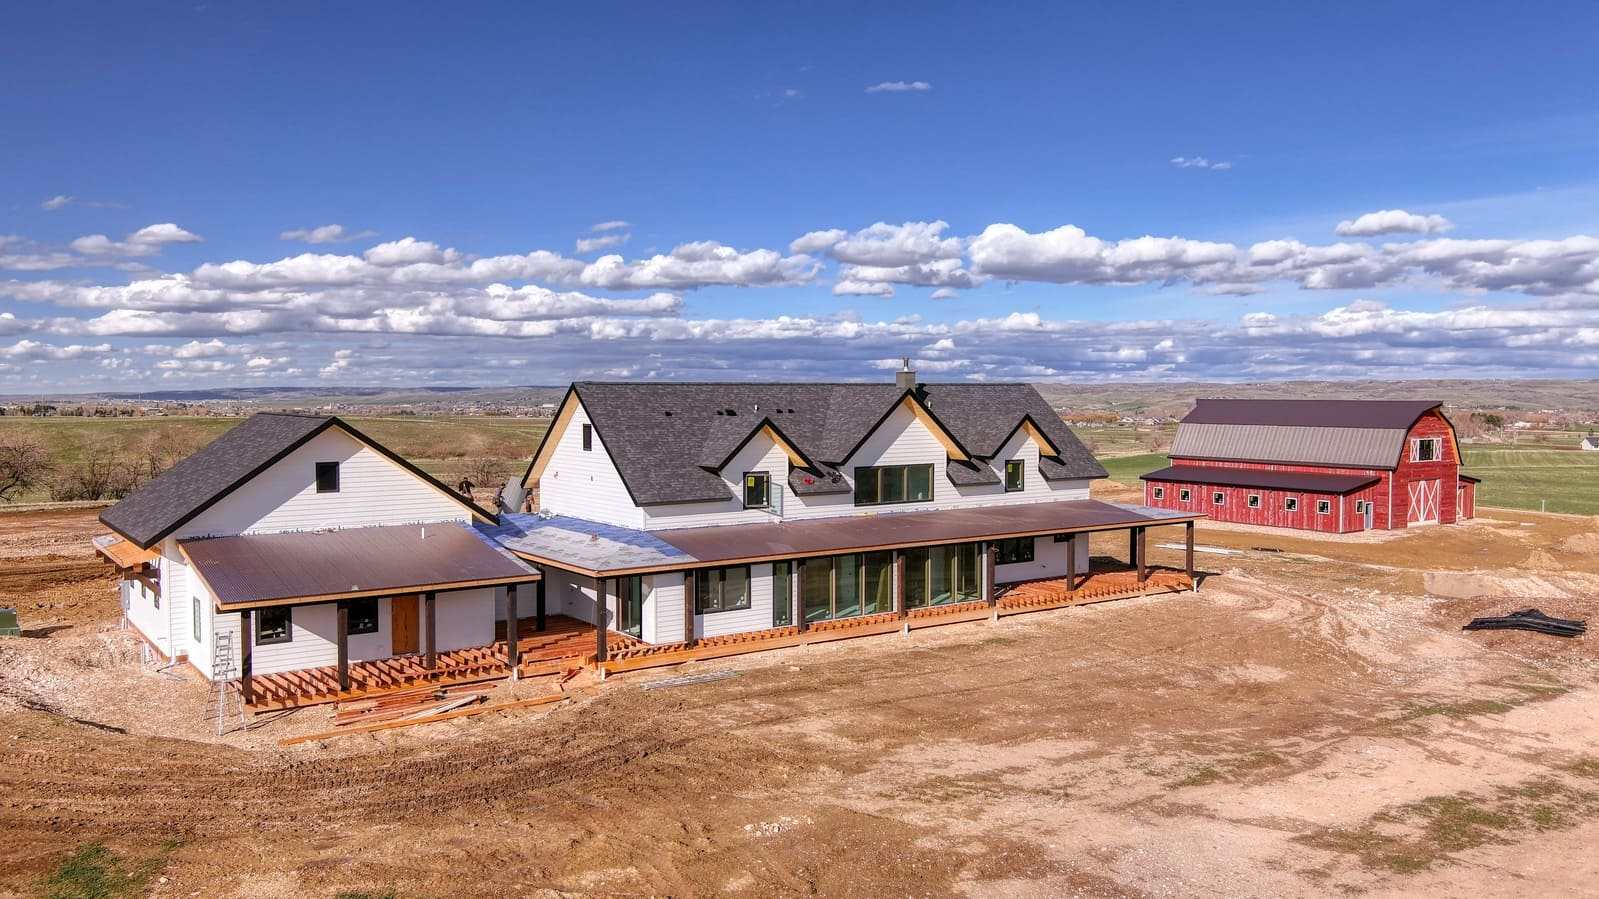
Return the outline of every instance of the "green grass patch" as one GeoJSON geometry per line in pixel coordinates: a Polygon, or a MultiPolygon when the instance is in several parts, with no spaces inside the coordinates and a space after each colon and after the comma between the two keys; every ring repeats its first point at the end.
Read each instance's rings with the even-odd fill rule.
{"type": "Polygon", "coordinates": [[[40,884],[40,894],[47,899],[113,899],[143,895],[152,879],[165,866],[167,857],[176,844],[167,844],[151,856],[140,859],[124,858],[101,843],[83,845],[62,861],[40,884]]]}
{"type": "Polygon", "coordinates": [[[1144,453],[1142,454],[1099,458],[1099,462],[1103,465],[1111,479],[1135,487],[1141,487],[1143,482],[1139,480],[1140,476],[1169,465],[1169,457],[1159,453],[1144,453]]]}
{"type": "Polygon", "coordinates": [[[1530,446],[1464,445],[1464,471],[1483,479],[1478,486],[1478,505],[1575,514],[1599,514],[1599,453],[1538,448],[1530,446]]]}

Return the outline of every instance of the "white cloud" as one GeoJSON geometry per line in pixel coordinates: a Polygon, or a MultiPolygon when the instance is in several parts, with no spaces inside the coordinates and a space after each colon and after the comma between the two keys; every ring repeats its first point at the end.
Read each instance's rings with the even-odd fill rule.
{"type": "Polygon", "coordinates": [[[630,233],[607,233],[599,236],[577,239],[575,245],[575,252],[580,255],[614,247],[624,244],[630,239],[630,233]]]}
{"type": "Polygon", "coordinates": [[[1035,235],[1011,224],[992,224],[969,243],[970,258],[979,274],[1003,279],[1071,283],[1129,284],[1166,281],[1181,277],[1206,278],[1225,272],[1237,258],[1237,249],[1230,244],[1148,236],[1112,243],[1087,235],[1079,226],[1067,225],[1035,235]]]}
{"type": "Polygon", "coordinates": [[[354,351],[346,348],[335,351],[329,364],[320,369],[320,374],[325,377],[335,376],[349,369],[355,357],[354,351]]]}
{"type": "Polygon", "coordinates": [[[364,239],[375,236],[377,232],[371,230],[349,231],[341,224],[330,224],[309,228],[304,228],[287,230],[280,233],[280,240],[295,241],[312,244],[331,244],[364,239]]]}
{"type": "Polygon", "coordinates": [[[926,92],[932,89],[931,83],[924,81],[886,81],[867,86],[864,90],[868,93],[892,93],[915,92],[926,92]]]}
{"type": "Polygon", "coordinates": [[[592,226],[590,230],[593,232],[602,232],[618,230],[625,230],[630,228],[631,224],[624,220],[611,220],[598,223],[592,226]]]}
{"type": "Polygon", "coordinates": [[[929,298],[932,300],[944,300],[953,299],[959,296],[958,291],[948,287],[940,288],[932,292],[929,298]]]}
{"type": "Polygon", "coordinates": [[[430,241],[421,241],[408,236],[397,240],[379,244],[365,251],[364,258],[371,264],[388,267],[422,264],[443,265],[455,263],[464,257],[453,248],[445,249],[430,241]]]}
{"type": "Polygon", "coordinates": [[[1177,156],[1169,160],[1171,165],[1178,168],[1194,168],[1221,171],[1231,170],[1233,163],[1229,161],[1214,161],[1202,156],[1189,157],[1177,156]]]}
{"type": "Polygon", "coordinates": [[[202,241],[202,237],[171,223],[148,225],[129,235],[122,241],[115,241],[102,234],[85,235],[71,242],[70,247],[75,251],[86,256],[149,256],[158,253],[166,245],[176,243],[193,243],[202,241]]]}
{"type": "Polygon", "coordinates": [[[74,344],[66,346],[51,345],[29,339],[23,339],[11,345],[0,347],[0,355],[6,358],[28,360],[46,360],[57,361],[78,359],[88,355],[96,355],[112,352],[112,347],[108,344],[101,344],[90,346],[74,344]]]}
{"type": "Polygon", "coordinates": [[[1432,214],[1426,215],[1416,214],[1400,209],[1392,209],[1366,213],[1352,220],[1340,221],[1334,231],[1341,236],[1357,236],[1361,237],[1403,233],[1422,234],[1438,234],[1452,229],[1454,224],[1441,215],[1432,214]]]}
{"type": "Polygon", "coordinates": [[[678,245],[669,253],[630,263],[619,255],[605,255],[582,269],[577,281],[585,286],[616,290],[651,289],[684,289],[712,285],[749,286],[785,286],[809,283],[815,279],[820,266],[805,254],[784,257],[774,251],[762,249],[742,252],[714,241],[700,241],[678,245]]]}
{"type": "Polygon", "coordinates": [[[63,208],[75,202],[77,198],[66,195],[57,195],[43,201],[40,205],[41,209],[48,211],[55,211],[63,208]]]}

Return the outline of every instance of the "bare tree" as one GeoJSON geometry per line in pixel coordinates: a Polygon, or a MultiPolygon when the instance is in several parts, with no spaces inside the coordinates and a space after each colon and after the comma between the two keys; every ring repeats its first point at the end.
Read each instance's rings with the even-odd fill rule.
{"type": "Polygon", "coordinates": [[[52,464],[40,443],[28,437],[17,435],[0,436],[0,501],[11,502],[20,494],[42,483],[52,470],[52,464]]]}
{"type": "Polygon", "coordinates": [[[506,460],[486,457],[478,457],[469,463],[462,471],[463,477],[478,488],[485,488],[497,491],[509,475],[509,467],[506,460]]]}

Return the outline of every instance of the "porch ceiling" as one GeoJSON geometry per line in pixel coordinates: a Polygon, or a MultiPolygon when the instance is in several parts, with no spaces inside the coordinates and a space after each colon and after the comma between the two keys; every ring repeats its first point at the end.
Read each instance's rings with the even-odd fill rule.
{"type": "Polygon", "coordinates": [[[314,602],[406,592],[439,591],[535,581],[540,575],[467,525],[444,523],[189,539],[179,545],[221,609],[314,602]]]}

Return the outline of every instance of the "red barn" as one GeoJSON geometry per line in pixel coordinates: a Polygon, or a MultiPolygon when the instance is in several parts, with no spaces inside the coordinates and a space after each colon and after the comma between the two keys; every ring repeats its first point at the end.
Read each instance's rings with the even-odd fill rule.
{"type": "Polygon", "coordinates": [[[1459,449],[1454,430],[1438,402],[1398,400],[1253,400],[1201,399],[1179,425],[1168,467],[1143,476],[1146,505],[1167,509],[1203,512],[1213,520],[1337,533],[1453,522],[1474,517],[1476,478],[1460,473],[1459,449]]]}

